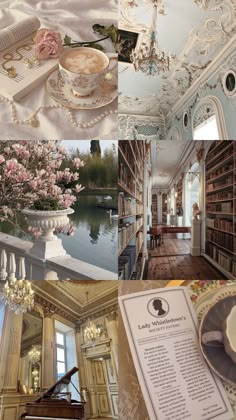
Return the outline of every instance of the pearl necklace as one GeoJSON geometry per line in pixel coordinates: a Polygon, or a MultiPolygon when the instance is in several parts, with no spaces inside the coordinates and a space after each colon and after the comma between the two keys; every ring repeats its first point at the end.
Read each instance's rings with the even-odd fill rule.
{"type": "Polygon", "coordinates": [[[105,111],[101,114],[89,122],[85,123],[78,123],[76,119],[71,110],[62,105],[58,104],[52,105],[46,105],[37,107],[35,111],[29,118],[22,120],[17,119],[17,113],[15,103],[11,100],[0,95],[0,103],[6,102],[11,108],[12,119],[13,123],[21,125],[29,125],[34,128],[36,128],[41,124],[38,118],[38,114],[40,111],[54,109],[60,109],[64,110],[67,114],[70,121],[73,126],[80,128],[88,128],[92,127],[107,116],[118,113],[118,110],[114,110],[110,109],[109,111],[105,111]]]}

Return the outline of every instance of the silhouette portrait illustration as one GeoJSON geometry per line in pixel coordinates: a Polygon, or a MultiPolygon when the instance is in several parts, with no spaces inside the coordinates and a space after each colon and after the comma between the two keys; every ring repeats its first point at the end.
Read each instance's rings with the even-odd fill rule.
{"type": "Polygon", "coordinates": [[[166,312],[163,308],[162,305],[162,301],[160,299],[156,299],[154,300],[153,301],[153,306],[156,312],[157,310],[158,312],[158,316],[162,316],[162,315],[166,314],[166,312]]]}

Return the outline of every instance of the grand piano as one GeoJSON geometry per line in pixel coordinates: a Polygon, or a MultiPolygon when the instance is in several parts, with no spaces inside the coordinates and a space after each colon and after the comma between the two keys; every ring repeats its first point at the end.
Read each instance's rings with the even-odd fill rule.
{"type": "Polygon", "coordinates": [[[57,382],[50,388],[34,401],[27,403],[25,407],[25,411],[20,418],[26,420],[57,419],[77,419],[79,420],[84,418],[84,407],[85,401],[80,393],[71,380],[71,377],[78,371],[78,367],[74,367],[68,372],[57,382]],[[69,384],[70,382],[81,397],[81,402],[71,399],[71,392],[62,392],[69,384]]]}

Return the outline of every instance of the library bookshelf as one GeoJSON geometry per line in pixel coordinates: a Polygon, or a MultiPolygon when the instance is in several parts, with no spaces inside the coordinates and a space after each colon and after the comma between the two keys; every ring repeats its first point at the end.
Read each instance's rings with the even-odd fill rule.
{"type": "Polygon", "coordinates": [[[227,278],[236,278],[236,141],[215,141],[211,146],[206,157],[205,183],[206,203],[206,244],[205,255],[227,278]]]}
{"type": "Polygon", "coordinates": [[[158,194],[154,193],[152,195],[152,204],[151,208],[152,216],[152,226],[154,226],[158,224],[158,206],[157,208],[158,204],[157,195],[158,194]]]}
{"type": "Polygon", "coordinates": [[[182,179],[180,180],[179,181],[176,186],[177,197],[176,198],[176,208],[183,207],[182,199],[183,189],[183,181],[182,179]]]}
{"type": "Polygon", "coordinates": [[[141,279],[143,275],[144,265],[145,261],[143,249],[144,245],[144,234],[143,230],[144,216],[143,196],[144,192],[144,164],[145,144],[143,141],[131,140],[120,140],[118,149],[119,161],[119,168],[118,189],[119,193],[118,202],[118,215],[119,220],[118,233],[119,242],[118,251],[119,255],[118,264],[119,279],[141,279]]]}
{"type": "Polygon", "coordinates": [[[168,203],[167,199],[168,201],[167,193],[163,193],[162,196],[162,222],[163,224],[167,224],[167,216],[168,204],[166,203],[168,203]]]}

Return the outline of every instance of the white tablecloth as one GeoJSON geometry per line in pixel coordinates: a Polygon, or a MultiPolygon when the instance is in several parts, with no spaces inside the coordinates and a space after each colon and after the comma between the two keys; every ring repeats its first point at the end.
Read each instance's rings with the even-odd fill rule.
{"type": "MultiPolygon", "coordinates": [[[[63,37],[67,34],[76,40],[83,41],[94,40],[100,36],[93,33],[92,25],[96,23],[108,25],[113,23],[117,26],[117,0],[18,0],[6,1],[4,0],[0,2],[1,8],[9,8],[37,16],[41,22],[41,27],[53,28],[61,33],[63,37]]],[[[66,112],[60,109],[44,110],[37,115],[41,125],[36,128],[24,125],[18,125],[12,122],[10,107],[4,103],[0,103],[0,139],[71,139],[117,139],[117,115],[109,115],[94,126],[90,128],[82,128],[74,127],[71,123],[66,112]]],[[[46,92],[45,81],[30,93],[16,103],[17,114],[17,118],[21,120],[29,117],[35,111],[37,107],[44,105],[56,105],[46,92]]],[[[106,111],[117,109],[117,99],[113,103],[97,110],[89,111],[84,111],[72,110],[79,124],[89,122],[106,111]]],[[[114,52],[112,44],[109,39],[103,42],[106,52],[114,52]]],[[[4,26],[0,16],[0,28],[4,26]]]]}

